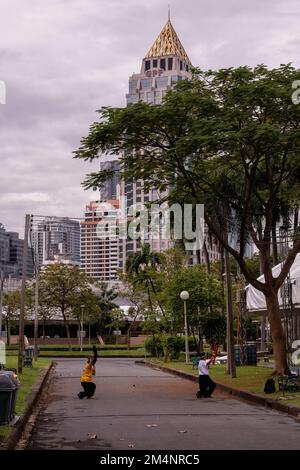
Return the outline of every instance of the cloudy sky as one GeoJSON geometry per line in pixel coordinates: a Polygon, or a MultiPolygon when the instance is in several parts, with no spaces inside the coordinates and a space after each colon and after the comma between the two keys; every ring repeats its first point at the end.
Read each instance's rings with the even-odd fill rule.
{"type": "Polygon", "coordinates": [[[7,90],[7,104],[0,107],[0,220],[8,230],[23,231],[24,213],[81,217],[85,202],[95,198],[96,194],[83,191],[80,186],[85,174],[97,168],[97,164],[90,165],[72,159],[72,151],[76,149],[82,136],[86,134],[90,123],[96,118],[95,110],[105,105],[124,106],[129,76],[140,69],[141,60],[162,28],[167,18],[168,3],[170,3],[172,22],[193,64],[205,69],[262,63],[273,66],[289,62],[300,67],[300,0],[41,0],[0,0],[0,80],[5,82],[7,90]]]}

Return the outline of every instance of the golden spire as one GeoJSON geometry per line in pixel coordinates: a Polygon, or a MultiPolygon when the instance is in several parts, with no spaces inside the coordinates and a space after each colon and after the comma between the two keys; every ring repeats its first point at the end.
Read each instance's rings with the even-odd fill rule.
{"type": "Polygon", "coordinates": [[[164,27],[152,46],[148,52],[145,58],[158,57],[162,57],[170,55],[177,55],[181,60],[185,61],[188,65],[192,66],[192,65],[188,56],[184,49],[170,20],[170,7],[168,13],[168,19],[164,27]]]}

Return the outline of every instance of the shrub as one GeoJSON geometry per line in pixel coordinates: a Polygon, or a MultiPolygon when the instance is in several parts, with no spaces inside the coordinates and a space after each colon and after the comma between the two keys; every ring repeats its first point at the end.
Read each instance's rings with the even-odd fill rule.
{"type": "Polygon", "coordinates": [[[145,344],[145,348],[148,353],[155,357],[158,357],[163,355],[163,349],[161,341],[161,337],[158,335],[154,335],[154,336],[147,338],[147,339],[144,344],[145,344]]]}

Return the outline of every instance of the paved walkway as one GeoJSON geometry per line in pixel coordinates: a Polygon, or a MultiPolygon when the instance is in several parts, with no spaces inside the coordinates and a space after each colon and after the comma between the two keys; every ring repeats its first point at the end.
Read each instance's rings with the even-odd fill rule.
{"type": "Polygon", "coordinates": [[[29,448],[34,449],[97,449],[101,450],[120,449],[168,450],[175,449],[300,449],[300,424],[292,418],[277,412],[253,405],[216,393],[212,399],[196,400],[195,393],[197,388],[196,383],[156,370],[137,364],[132,359],[99,359],[97,365],[97,375],[95,380],[97,387],[95,398],[79,400],[76,395],[81,388],[79,380],[84,363],[83,359],[59,359],[49,393],[49,402],[39,417],[29,448]]]}

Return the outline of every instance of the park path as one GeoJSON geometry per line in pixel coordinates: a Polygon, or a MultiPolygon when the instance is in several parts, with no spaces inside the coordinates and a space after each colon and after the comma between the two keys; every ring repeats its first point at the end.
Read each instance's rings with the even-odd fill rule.
{"type": "Polygon", "coordinates": [[[79,400],[76,395],[81,388],[79,378],[85,362],[81,359],[62,359],[58,361],[49,390],[48,401],[39,416],[28,449],[79,449],[118,450],[142,449],[146,450],[193,449],[300,449],[300,423],[281,413],[250,404],[216,393],[211,399],[197,400],[195,396],[197,384],[161,371],[143,366],[130,359],[100,359],[97,363],[97,375],[95,379],[97,386],[96,395],[90,400],[79,400]]]}

